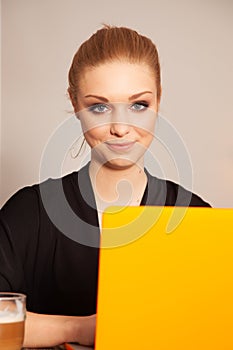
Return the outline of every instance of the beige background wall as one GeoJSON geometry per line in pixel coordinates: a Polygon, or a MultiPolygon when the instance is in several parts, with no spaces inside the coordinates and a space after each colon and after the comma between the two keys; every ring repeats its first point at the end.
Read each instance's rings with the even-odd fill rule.
{"type": "MultiPolygon", "coordinates": [[[[179,131],[191,156],[193,172],[193,190],[210,202],[214,207],[233,207],[233,70],[233,0],[146,0],[142,1],[108,0],[91,1],[69,0],[2,0],[2,67],[1,166],[1,204],[20,187],[38,182],[42,151],[56,128],[70,115],[71,107],[66,96],[67,74],[72,57],[79,45],[104,23],[129,26],[150,37],[157,44],[161,60],[163,87],[163,96],[160,111],[179,131]]],[[[174,168],[164,155],[164,173],[167,178],[179,180],[174,168]]],[[[76,167],[76,163],[71,161],[64,172],[76,167]]]]}

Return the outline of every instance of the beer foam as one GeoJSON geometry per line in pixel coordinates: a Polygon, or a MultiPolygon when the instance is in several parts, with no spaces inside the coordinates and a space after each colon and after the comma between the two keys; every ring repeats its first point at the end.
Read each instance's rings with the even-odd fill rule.
{"type": "Polygon", "coordinates": [[[11,323],[20,322],[24,320],[24,315],[11,312],[5,313],[3,315],[1,311],[0,313],[0,324],[11,323]]]}
{"type": "Polygon", "coordinates": [[[22,312],[18,313],[19,312],[14,312],[10,311],[6,308],[5,310],[0,311],[0,324],[11,323],[20,322],[24,320],[24,314],[22,312]]]}

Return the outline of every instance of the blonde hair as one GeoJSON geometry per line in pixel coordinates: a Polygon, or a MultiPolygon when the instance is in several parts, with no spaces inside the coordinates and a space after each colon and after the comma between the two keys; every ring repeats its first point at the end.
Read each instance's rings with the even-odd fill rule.
{"type": "Polygon", "coordinates": [[[153,42],[148,38],[139,34],[134,30],[124,27],[118,27],[105,25],[104,27],[100,29],[82,44],[74,56],[68,75],[69,81],[68,93],[69,93],[73,105],[77,102],[78,84],[82,74],[86,68],[95,67],[104,63],[111,61],[124,59],[131,63],[143,63],[148,65],[152,70],[154,72],[157,90],[157,98],[160,99],[161,93],[161,79],[159,59],[157,49],[153,42]]]}

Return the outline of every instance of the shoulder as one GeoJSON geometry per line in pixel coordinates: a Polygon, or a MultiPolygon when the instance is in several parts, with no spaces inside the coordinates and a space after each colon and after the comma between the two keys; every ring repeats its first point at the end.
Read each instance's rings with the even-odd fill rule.
{"type": "Polygon", "coordinates": [[[0,214],[1,224],[12,229],[14,229],[27,226],[28,231],[32,231],[39,230],[42,224],[51,225],[51,218],[55,217],[57,219],[64,221],[64,216],[71,216],[73,211],[79,216],[86,218],[87,215],[90,211],[85,202],[84,197],[84,193],[89,186],[88,181],[88,167],[87,165],[77,171],[58,178],[50,178],[40,183],[25,187],[19,190],[13,195],[8,200],[1,209],[0,214]],[[81,177],[82,181],[78,179],[81,177]]]}
{"type": "Polygon", "coordinates": [[[166,180],[167,188],[167,205],[173,205],[170,203],[173,203],[175,199],[175,205],[178,206],[188,206],[193,207],[191,206],[200,207],[210,207],[210,204],[203,199],[198,195],[186,189],[182,186],[178,184],[168,180],[166,180]]]}
{"type": "Polygon", "coordinates": [[[47,197],[51,198],[56,198],[58,193],[58,189],[64,187],[68,189],[72,187],[75,177],[78,172],[74,172],[59,178],[50,178],[40,183],[24,187],[15,192],[6,202],[1,209],[1,214],[8,214],[8,216],[11,212],[14,216],[18,213],[22,214],[24,212],[28,214],[33,213],[38,210],[38,208],[41,204],[42,193],[44,196],[47,192],[47,197]]]}
{"type": "Polygon", "coordinates": [[[38,205],[38,193],[37,189],[38,185],[33,185],[31,186],[27,186],[18,190],[18,191],[11,196],[3,206],[1,210],[1,214],[10,214],[8,215],[14,214],[14,217],[18,213],[22,213],[29,210],[29,212],[34,210],[38,205]]]}
{"type": "Polygon", "coordinates": [[[154,193],[161,198],[161,205],[172,206],[185,206],[208,207],[212,206],[198,195],[189,190],[186,189],[182,186],[174,182],[169,180],[163,179],[153,176],[146,170],[146,172],[148,179],[148,192],[149,192],[148,196],[153,198],[154,193]]]}

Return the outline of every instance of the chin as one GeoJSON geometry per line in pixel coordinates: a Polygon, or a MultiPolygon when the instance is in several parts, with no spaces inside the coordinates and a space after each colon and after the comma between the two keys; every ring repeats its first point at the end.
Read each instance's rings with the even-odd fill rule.
{"type": "Polygon", "coordinates": [[[137,162],[119,158],[109,161],[107,161],[104,165],[108,167],[109,168],[117,170],[129,169],[130,168],[136,164],[137,164],[137,162]]]}
{"type": "Polygon", "coordinates": [[[101,148],[97,148],[94,150],[92,150],[92,159],[95,159],[97,163],[101,164],[101,165],[112,169],[119,170],[127,169],[132,167],[136,165],[140,165],[144,163],[143,161],[144,155],[145,152],[141,152],[141,149],[137,149],[133,152],[130,152],[126,154],[116,154],[116,152],[112,152],[106,151],[104,148],[104,152],[101,148]]]}

